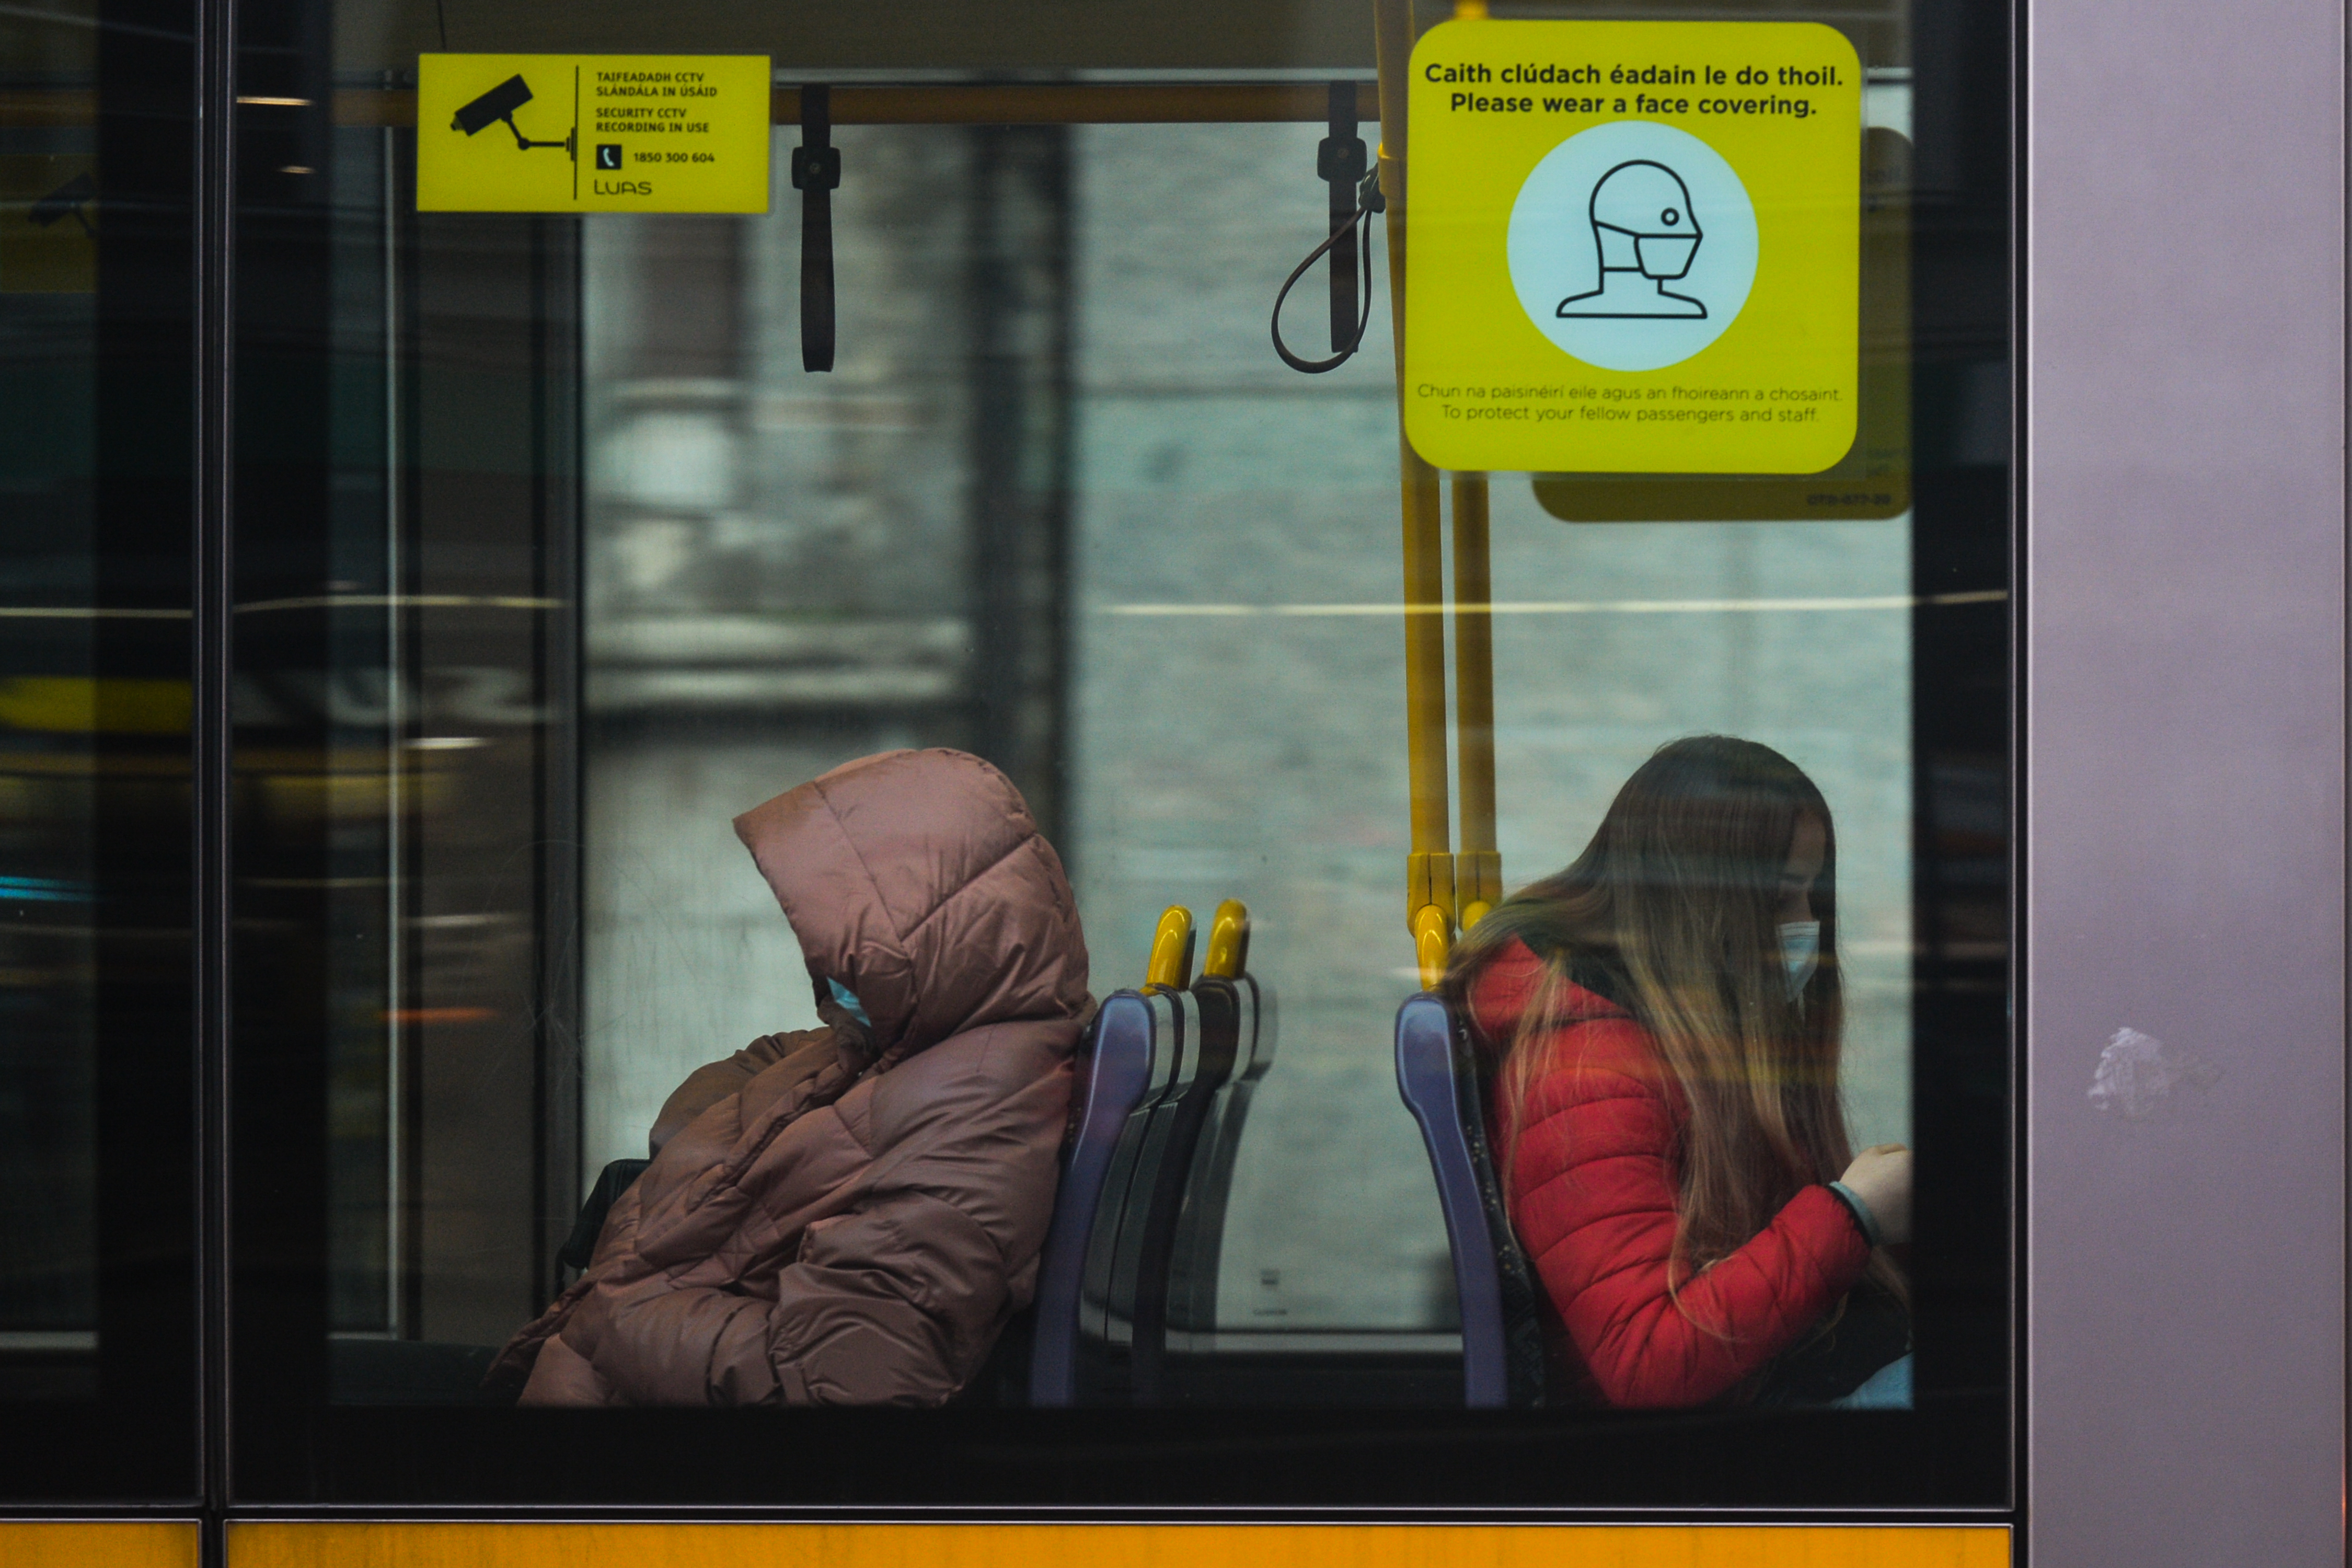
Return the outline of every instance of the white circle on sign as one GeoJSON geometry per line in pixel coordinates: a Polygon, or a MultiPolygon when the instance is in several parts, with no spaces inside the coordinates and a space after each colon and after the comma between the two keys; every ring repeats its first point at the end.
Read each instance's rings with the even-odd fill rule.
{"type": "Polygon", "coordinates": [[[1539,331],[1575,359],[1616,371],[1654,371],[1686,360],[1715,342],[1744,309],[1754,280],[1759,243],[1752,202],[1732,166],[1703,141],[1677,128],[1649,121],[1618,121],[1583,131],[1555,146],[1530,172],[1514,202],[1507,236],[1507,264],[1519,302],[1539,331]]]}

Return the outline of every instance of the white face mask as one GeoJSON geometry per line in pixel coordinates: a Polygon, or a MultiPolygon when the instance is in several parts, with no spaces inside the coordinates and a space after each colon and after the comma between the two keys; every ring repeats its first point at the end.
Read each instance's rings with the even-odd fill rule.
{"type": "Polygon", "coordinates": [[[1783,923],[1778,927],[1788,977],[1789,994],[1792,999],[1799,997],[1817,969],[1821,927],[1819,921],[1783,923]]]}

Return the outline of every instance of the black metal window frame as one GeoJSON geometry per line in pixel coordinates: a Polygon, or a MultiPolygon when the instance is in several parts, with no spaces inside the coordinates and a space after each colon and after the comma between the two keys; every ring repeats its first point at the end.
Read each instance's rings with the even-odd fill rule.
{"type": "MultiPolygon", "coordinates": [[[[275,426],[257,458],[255,412],[281,420],[319,373],[328,299],[320,204],[301,173],[325,167],[329,134],[324,7],[300,0],[192,6],[108,0],[100,115],[112,183],[102,296],[114,312],[108,363],[167,389],[136,410],[101,402],[110,427],[142,422],[150,450],[109,470],[101,537],[188,562],[194,784],[184,893],[194,937],[184,994],[101,993],[104,1381],[100,1401],[61,1416],[18,1461],[16,1512],[72,1501],[197,1510],[215,1528],[231,1510],[758,1512],[777,1516],[1157,1515],[1542,1518],[2012,1519],[2019,1498],[2015,1038],[2004,1022],[1978,1019],[2011,1045],[2002,1060],[1927,1060],[1917,1079],[1921,1145],[1997,1149],[1922,1214],[1961,1236],[1969,1320],[2007,1331],[1959,1338],[1979,1393],[1906,1415],[1736,1420],[1373,1411],[554,1412],[334,1406],[324,1398],[324,1266],[301,1208],[321,1186],[323,1154],[276,1075],[301,1058],[256,1049],[239,1008],[234,897],[229,711],[241,571],[299,552],[324,467],[323,431],[275,426]]],[[[1986,676],[2015,635],[2008,605],[1918,611],[1917,646],[1961,650],[1972,679],[1948,689],[1924,656],[1915,705],[1923,836],[1951,803],[1928,760],[1948,752],[2011,753],[2009,664],[1986,676]]],[[[1956,514],[1938,516],[1923,486],[1915,567],[1921,598],[2009,584],[2017,533],[2013,463],[1949,474],[1956,514]]],[[[2015,293],[2011,96],[1952,106],[1993,176],[1953,206],[1951,236],[2015,293]]],[[[1921,1034],[1970,1008],[2000,1012],[2015,974],[1979,959],[1922,979],[1921,1034]]],[[[1937,291],[1922,288],[1918,341],[1958,362],[1983,353],[1979,323],[1930,319],[1937,291]]],[[[1956,41],[1972,70],[2014,81],[2015,45],[2003,23],[1956,41]]],[[[1963,782],[1976,810],[1988,786],[2015,823],[2014,772],[1963,782]]],[[[1922,407],[1940,395],[1932,367],[1917,383],[1922,407]]],[[[2005,918],[2011,866],[1996,865],[2005,918]]]]}

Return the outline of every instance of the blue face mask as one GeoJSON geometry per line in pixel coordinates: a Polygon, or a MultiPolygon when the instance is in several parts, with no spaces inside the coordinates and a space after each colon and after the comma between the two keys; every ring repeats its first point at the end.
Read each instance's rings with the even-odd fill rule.
{"type": "Polygon", "coordinates": [[[837,980],[828,978],[827,984],[836,1003],[866,1028],[872,1029],[872,1022],[856,995],[837,980]]]}
{"type": "Polygon", "coordinates": [[[1790,998],[1800,997],[1817,969],[1821,928],[1820,921],[1780,923],[1779,931],[1790,998]]]}

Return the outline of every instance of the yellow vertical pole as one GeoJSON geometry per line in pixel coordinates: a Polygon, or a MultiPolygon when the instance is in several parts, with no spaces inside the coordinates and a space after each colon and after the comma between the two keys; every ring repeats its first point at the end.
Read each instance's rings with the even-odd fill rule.
{"type": "MultiPolygon", "coordinates": [[[[1407,870],[1408,922],[1424,989],[1435,985],[1450,947],[1455,911],[1446,759],[1446,711],[1442,528],[1437,471],[1419,456],[1403,437],[1399,405],[1411,844],[1407,870]]],[[[1376,45],[1381,92],[1380,184],[1386,199],[1386,228],[1394,343],[1402,394],[1405,340],[1407,70],[1414,37],[1411,0],[1375,0],[1376,45]]]]}
{"type": "Polygon", "coordinates": [[[1459,846],[1454,858],[1460,927],[1467,931],[1501,898],[1500,862],[1496,837],[1488,482],[1485,474],[1461,472],[1452,479],[1456,735],[1460,825],[1459,846]]]}

